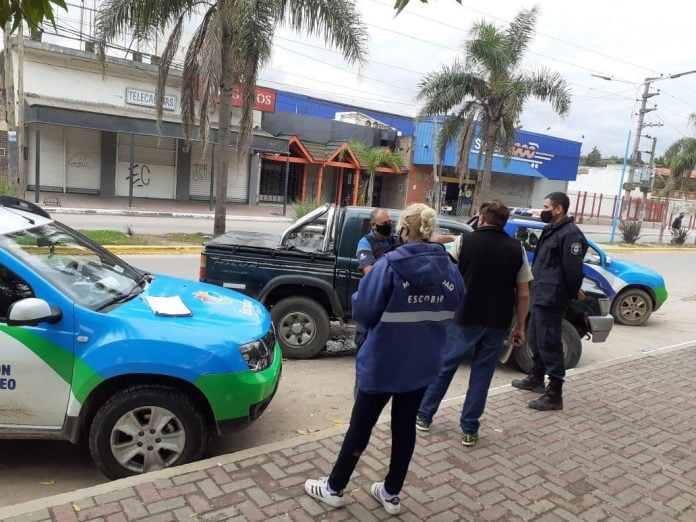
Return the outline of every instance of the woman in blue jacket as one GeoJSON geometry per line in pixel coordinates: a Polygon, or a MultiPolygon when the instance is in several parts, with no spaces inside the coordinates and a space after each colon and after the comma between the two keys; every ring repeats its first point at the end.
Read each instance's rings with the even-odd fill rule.
{"type": "Polygon", "coordinates": [[[440,370],[446,338],[446,324],[453,316],[464,296],[464,283],[458,271],[441,245],[428,242],[437,227],[435,210],[423,204],[415,204],[408,207],[399,218],[397,229],[405,244],[379,259],[371,270],[361,281],[357,291],[352,297],[353,318],[368,329],[367,337],[357,357],[358,389],[349,428],[330,477],[305,482],[305,489],[309,495],[334,507],[345,505],[343,492],[358,461],[369,441],[371,432],[387,402],[391,399],[392,454],[386,480],[372,485],[371,492],[390,515],[400,512],[399,494],[401,490],[415,446],[415,422],[420,402],[427,386],[435,380],[440,370]]]}

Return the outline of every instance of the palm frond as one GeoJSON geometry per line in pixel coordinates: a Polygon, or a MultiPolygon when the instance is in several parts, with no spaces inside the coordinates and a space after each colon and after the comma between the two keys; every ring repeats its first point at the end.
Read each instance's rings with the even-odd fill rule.
{"type": "Polygon", "coordinates": [[[183,30],[184,17],[182,14],[178,19],[166,44],[159,63],[158,74],[155,96],[156,104],[156,114],[158,131],[161,135],[161,126],[166,85],[171,65],[179,46],[183,30]]]}
{"type": "Polygon", "coordinates": [[[434,115],[448,113],[468,98],[474,98],[481,102],[489,96],[490,88],[484,79],[466,70],[461,63],[456,62],[450,66],[444,66],[440,71],[428,74],[420,83],[418,98],[427,100],[419,115],[434,115]]]}
{"type": "Polygon", "coordinates": [[[345,59],[350,63],[365,63],[367,51],[368,33],[354,2],[347,0],[277,0],[278,10],[277,17],[278,23],[283,23],[294,30],[312,36],[323,36],[325,43],[341,51],[345,59]]]}
{"type": "Polygon", "coordinates": [[[468,69],[473,70],[482,69],[487,71],[494,75],[505,75],[509,64],[509,59],[506,39],[504,34],[496,25],[486,21],[482,21],[475,24],[470,32],[470,39],[465,42],[464,47],[466,54],[466,64],[468,69]]]}
{"type": "Polygon", "coordinates": [[[556,113],[562,116],[569,112],[571,101],[571,92],[565,79],[558,73],[542,67],[534,71],[528,75],[524,82],[527,87],[528,93],[541,101],[549,102],[556,113]]]}
{"type": "Polygon", "coordinates": [[[696,127],[696,111],[695,113],[691,113],[688,118],[688,124],[692,126],[696,127]]]}
{"type": "MultiPolygon", "coordinates": [[[[213,73],[221,68],[221,61],[220,52],[216,56],[209,48],[206,56],[202,53],[204,42],[212,40],[217,33],[211,32],[216,30],[214,24],[220,25],[219,14],[216,8],[212,7],[206,13],[201,23],[193,35],[185,56],[182,77],[181,107],[183,131],[186,144],[190,142],[196,122],[196,103],[198,96],[198,80],[202,79],[201,99],[202,105],[206,107],[206,112],[201,112],[201,119],[206,113],[206,123],[208,108],[212,106],[209,97],[215,98],[219,85],[220,74],[217,75],[217,83],[211,83],[216,79],[213,73]],[[201,64],[207,64],[209,68],[201,67],[201,64]],[[214,66],[217,61],[217,68],[214,66]]],[[[201,135],[207,136],[209,124],[201,124],[201,135]]]]}
{"type": "Polygon", "coordinates": [[[674,177],[679,177],[687,175],[696,168],[696,138],[687,137],[674,142],[667,150],[665,154],[669,166],[674,177]]]}
{"type": "Polygon", "coordinates": [[[535,33],[535,28],[538,17],[540,11],[539,6],[535,5],[530,9],[522,9],[515,17],[509,26],[506,32],[507,52],[509,63],[512,67],[518,65],[524,57],[524,53],[535,33]]]}

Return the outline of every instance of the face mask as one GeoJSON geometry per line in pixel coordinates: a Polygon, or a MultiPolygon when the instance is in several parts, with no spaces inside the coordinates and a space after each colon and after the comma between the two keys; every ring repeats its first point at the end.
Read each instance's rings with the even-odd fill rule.
{"type": "Polygon", "coordinates": [[[551,222],[553,218],[552,211],[548,210],[543,210],[540,214],[541,221],[545,223],[549,223],[551,222]]]}
{"type": "Polygon", "coordinates": [[[375,227],[376,232],[377,232],[383,236],[388,236],[391,234],[392,230],[392,224],[390,223],[385,223],[383,224],[376,224],[375,227]]]}

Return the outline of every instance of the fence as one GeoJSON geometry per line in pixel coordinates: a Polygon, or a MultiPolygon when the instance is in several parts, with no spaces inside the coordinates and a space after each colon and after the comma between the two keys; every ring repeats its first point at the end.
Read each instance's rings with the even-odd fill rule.
{"type": "MultiPolygon", "coordinates": [[[[621,219],[634,220],[641,220],[641,208],[643,208],[642,222],[660,224],[666,216],[667,222],[671,223],[674,207],[677,202],[671,201],[649,199],[645,200],[641,197],[626,198],[613,195],[583,191],[568,193],[570,201],[570,211],[579,223],[609,223],[617,212],[621,219]]],[[[696,215],[692,215],[689,224],[689,228],[693,228],[696,224],[696,215]]]]}

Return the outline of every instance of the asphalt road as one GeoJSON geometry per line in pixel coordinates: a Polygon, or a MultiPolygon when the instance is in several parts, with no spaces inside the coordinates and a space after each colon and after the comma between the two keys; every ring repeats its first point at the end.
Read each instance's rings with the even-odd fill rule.
{"type": "MultiPolygon", "coordinates": [[[[324,429],[348,420],[352,404],[352,388],[354,376],[354,357],[349,355],[339,356],[333,355],[306,361],[286,361],[279,391],[271,405],[261,418],[243,431],[226,436],[212,448],[212,454],[220,454],[296,436],[300,433],[324,429]]],[[[596,344],[585,342],[580,367],[648,350],[696,340],[696,270],[696,253],[631,253],[623,257],[658,270],[665,276],[670,296],[663,308],[654,314],[646,326],[636,328],[616,326],[606,343],[596,344]]],[[[105,478],[93,467],[86,446],[73,446],[66,442],[40,441],[0,441],[0,507],[104,482],[105,478]]],[[[182,255],[178,256],[123,256],[131,263],[142,268],[187,278],[196,278],[199,256],[182,255]]],[[[461,403],[461,396],[465,392],[469,368],[465,363],[456,376],[448,395],[449,400],[461,403]]],[[[521,373],[503,365],[496,373],[493,386],[506,384],[521,373]]],[[[487,424],[483,417],[482,437],[496,427],[487,424]]],[[[531,414],[525,410],[520,415],[531,414]]]]}

